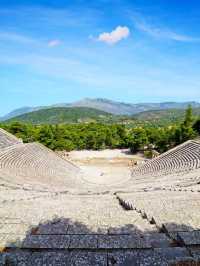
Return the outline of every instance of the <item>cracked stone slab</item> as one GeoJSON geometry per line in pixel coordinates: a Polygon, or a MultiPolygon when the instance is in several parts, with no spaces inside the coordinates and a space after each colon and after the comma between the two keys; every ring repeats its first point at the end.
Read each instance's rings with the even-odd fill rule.
{"type": "Polygon", "coordinates": [[[155,253],[159,256],[165,257],[167,260],[171,260],[179,258],[190,257],[190,255],[188,251],[185,247],[169,247],[167,248],[156,248],[154,249],[155,253]]]}
{"type": "Polygon", "coordinates": [[[137,235],[102,235],[98,237],[98,248],[109,249],[119,249],[117,248],[125,249],[144,248],[151,248],[151,245],[144,239],[141,236],[137,235]]]}
{"type": "Polygon", "coordinates": [[[151,247],[156,248],[161,248],[168,247],[172,244],[172,240],[165,234],[163,233],[150,233],[152,234],[148,234],[144,236],[144,237],[149,244],[150,242],[151,247]]]}
{"type": "MultiPolygon", "coordinates": [[[[50,266],[101,266],[107,266],[107,254],[103,252],[93,252],[73,251],[55,252],[51,252],[47,251],[49,252],[33,252],[27,265],[31,265],[36,266],[34,265],[41,266],[47,265],[50,266]]],[[[27,264],[23,265],[24,266],[27,264]]]]}
{"type": "Polygon", "coordinates": [[[159,249],[144,250],[124,251],[113,251],[108,253],[108,265],[111,266],[139,266],[143,265],[148,266],[160,266],[185,265],[198,266],[197,261],[186,253],[186,249],[179,248],[174,251],[168,249],[167,252],[165,248],[161,248],[159,249]]]}
{"type": "Polygon", "coordinates": [[[70,253],[68,252],[33,252],[30,259],[30,264],[33,265],[42,266],[46,265],[51,266],[66,266],[70,265],[69,263],[70,253]]]}
{"type": "Polygon", "coordinates": [[[79,266],[107,266],[107,253],[105,252],[77,252],[73,251],[71,254],[69,262],[70,264],[68,265],[79,266]]]}
{"type": "Polygon", "coordinates": [[[34,249],[32,248],[39,249],[45,249],[49,248],[51,249],[55,248],[60,249],[64,249],[69,247],[70,240],[70,236],[68,235],[30,235],[23,241],[22,246],[23,248],[27,248],[34,249]]]}
{"type": "Polygon", "coordinates": [[[80,248],[85,249],[83,248],[93,249],[97,248],[97,236],[93,235],[71,235],[69,248],[80,248]]]}
{"type": "Polygon", "coordinates": [[[108,255],[108,266],[144,266],[142,265],[149,266],[168,266],[168,262],[167,261],[164,257],[160,256],[157,254],[152,250],[144,250],[142,251],[117,251],[109,252],[108,255]]]}
{"type": "Polygon", "coordinates": [[[19,251],[19,252],[6,253],[6,263],[8,263],[4,265],[15,266],[36,266],[34,265],[41,266],[47,265],[50,266],[66,266],[70,265],[68,262],[70,255],[68,252],[61,253],[61,252],[23,252],[19,251]]]}
{"type": "Polygon", "coordinates": [[[194,231],[190,232],[178,232],[178,235],[181,240],[182,240],[184,244],[189,246],[190,245],[200,245],[200,231],[194,231]]]}

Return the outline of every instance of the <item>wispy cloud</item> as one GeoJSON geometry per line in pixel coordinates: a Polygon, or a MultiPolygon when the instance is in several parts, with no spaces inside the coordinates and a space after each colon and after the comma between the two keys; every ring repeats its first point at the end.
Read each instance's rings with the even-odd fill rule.
{"type": "Polygon", "coordinates": [[[15,42],[23,44],[34,44],[38,43],[38,41],[30,37],[27,37],[27,36],[12,32],[0,32],[0,40],[3,41],[8,41],[15,42]]]}
{"type": "Polygon", "coordinates": [[[106,32],[102,33],[98,36],[98,41],[104,42],[108,44],[114,44],[122,40],[122,39],[126,39],[130,34],[130,31],[128,27],[125,26],[121,27],[123,26],[118,26],[117,28],[110,32],[106,32]]]}
{"type": "Polygon", "coordinates": [[[62,79],[66,81],[72,81],[83,84],[89,84],[96,85],[103,82],[102,78],[100,83],[96,78],[99,74],[100,68],[97,66],[88,64],[79,60],[69,58],[65,57],[53,56],[47,56],[35,54],[23,54],[25,55],[17,54],[10,55],[0,55],[0,64],[7,65],[18,65],[25,66],[27,70],[51,78],[57,78],[62,79]]]}
{"type": "Polygon", "coordinates": [[[48,42],[48,46],[50,47],[54,47],[59,46],[62,42],[60,40],[54,39],[56,40],[52,40],[48,42]]]}
{"type": "Polygon", "coordinates": [[[147,34],[152,37],[159,39],[166,39],[179,42],[199,42],[200,40],[200,38],[193,37],[185,34],[181,34],[164,26],[155,25],[148,22],[146,20],[143,16],[136,14],[138,15],[133,16],[132,20],[136,28],[141,31],[147,34]]]}
{"type": "Polygon", "coordinates": [[[54,39],[47,42],[47,45],[45,40],[43,40],[34,38],[21,34],[13,32],[0,32],[0,41],[5,42],[11,42],[20,44],[25,45],[34,45],[38,46],[40,45],[41,47],[46,45],[51,48],[58,46],[62,43],[61,40],[57,39],[54,39]]]}
{"type": "MultiPolygon", "coordinates": [[[[142,95],[151,99],[167,97],[179,97],[191,99],[198,96],[199,73],[193,73],[193,71],[186,76],[185,75],[187,69],[189,69],[186,63],[181,63],[180,67],[173,68],[167,67],[166,69],[162,69],[158,66],[153,67],[149,66],[143,67],[141,68],[137,65],[130,64],[124,68],[124,65],[119,66],[113,65],[112,67],[106,64],[107,65],[88,64],[87,62],[66,57],[48,55],[28,54],[14,54],[4,55],[1,51],[0,58],[0,65],[11,65],[16,66],[21,65],[24,69],[25,73],[32,73],[33,77],[41,77],[50,81],[56,81],[61,80],[68,83],[72,82],[77,85],[83,87],[89,87],[97,91],[105,92],[118,90],[118,92],[125,91],[129,96],[138,98],[142,95]],[[185,67],[183,74],[181,70],[181,66],[185,67]],[[178,73],[176,72],[178,68],[178,73]]],[[[179,65],[176,61],[176,66],[179,66],[179,65]]]]}
{"type": "Polygon", "coordinates": [[[36,5],[30,6],[19,6],[7,8],[0,8],[0,17],[12,20],[20,25],[22,21],[24,26],[32,24],[31,25],[38,29],[38,25],[42,28],[49,27],[60,27],[64,28],[69,27],[81,27],[83,28],[89,25],[94,24],[97,18],[101,15],[100,11],[94,9],[90,9],[85,7],[80,9],[76,8],[72,9],[66,8],[55,8],[38,6],[36,5]]]}

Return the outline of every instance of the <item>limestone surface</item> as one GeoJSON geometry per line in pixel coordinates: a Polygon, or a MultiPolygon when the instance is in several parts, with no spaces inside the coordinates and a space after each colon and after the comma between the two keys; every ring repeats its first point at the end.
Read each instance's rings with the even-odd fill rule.
{"type": "MultiPolygon", "coordinates": [[[[196,141],[189,141],[149,161],[134,168],[127,165],[126,174],[116,170],[115,174],[107,172],[108,178],[104,175],[100,181],[100,174],[97,180],[87,171],[72,162],[62,158],[50,150],[37,143],[24,144],[13,136],[0,129],[0,265],[103,265],[200,265],[200,143],[196,141]]],[[[100,173],[105,170],[99,169],[100,173]]]]}

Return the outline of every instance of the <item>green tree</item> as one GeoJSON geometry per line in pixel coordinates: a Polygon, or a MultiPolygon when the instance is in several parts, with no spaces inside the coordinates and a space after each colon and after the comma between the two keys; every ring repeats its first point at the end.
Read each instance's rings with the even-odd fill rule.
{"type": "Polygon", "coordinates": [[[140,150],[143,150],[148,143],[148,138],[146,132],[146,130],[142,128],[136,128],[132,130],[129,136],[129,146],[132,152],[136,152],[140,150]]]}
{"type": "Polygon", "coordinates": [[[200,136],[200,119],[199,119],[193,124],[193,128],[200,136]]]}
{"type": "Polygon", "coordinates": [[[38,135],[38,141],[48,147],[52,149],[54,149],[53,140],[54,140],[53,127],[49,125],[43,125],[40,129],[38,135]]]}
{"type": "Polygon", "coordinates": [[[181,143],[190,139],[192,139],[196,137],[196,133],[193,128],[193,124],[194,120],[192,108],[193,107],[189,106],[188,107],[185,113],[185,118],[182,124],[181,125],[181,132],[180,141],[181,143]]]}
{"type": "Polygon", "coordinates": [[[192,127],[194,120],[192,107],[190,104],[186,110],[185,114],[185,118],[183,124],[185,127],[192,127]]]}

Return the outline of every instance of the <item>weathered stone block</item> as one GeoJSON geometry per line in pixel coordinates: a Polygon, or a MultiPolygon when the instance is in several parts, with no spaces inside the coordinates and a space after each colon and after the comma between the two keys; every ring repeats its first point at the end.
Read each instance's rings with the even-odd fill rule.
{"type": "Polygon", "coordinates": [[[72,248],[79,249],[77,248],[86,249],[93,249],[97,248],[97,236],[93,235],[71,235],[70,238],[70,243],[69,248],[70,248],[74,249],[72,248]]]}
{"type": "Polygon", "coordinates": [[[33,235],[29,236],[23,241],[22,246],[23,248],[38,249],[49,249],[47,248],[54,249],[52,248],[60,249],[64,249],[69,247],[70,240],[70,236],[68,235],[33,235]]]}

